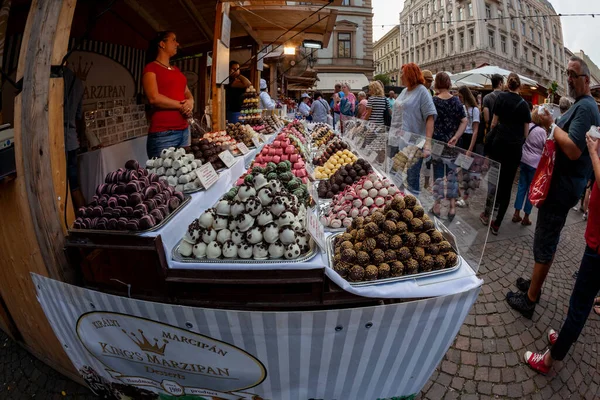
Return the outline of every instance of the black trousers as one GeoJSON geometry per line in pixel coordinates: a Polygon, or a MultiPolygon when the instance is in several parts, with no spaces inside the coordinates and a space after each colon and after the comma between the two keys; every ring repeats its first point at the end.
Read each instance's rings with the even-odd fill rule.
{"type": "Polygon", "coordinates": [[[571,347],[577,340],[587,320],[591,310],[594,304],[594,300],[600,289],[600,255],[597,251],[586,246],[574,288],[570,298],[570,303],[567,317],[560,331],[557,341],[551,349],[551,355],[553,359],[559,361],[563,360],[571,347]]]}
{"type": "Polygon", "coordinates": [[[513,185],[520,162],[522,151],[522,146],[500,146],[496,149],[493,159],[501,164],[500,169],[500,173],[496,195],[496,203],[498,207],[498,212],[495,221],[496,225],[500,226],[507,210],[509,206],[513,185]]]}

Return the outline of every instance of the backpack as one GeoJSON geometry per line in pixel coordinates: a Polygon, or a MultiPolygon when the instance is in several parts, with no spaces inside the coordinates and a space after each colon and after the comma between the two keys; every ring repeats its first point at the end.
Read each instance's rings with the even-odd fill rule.
{"type": "Polygon", "coordinates": [[[343,97],[340,103],[340,113],[343,115],[349,116],[353,116],[352,105],[352,104],[347,97],[343,97]]]}

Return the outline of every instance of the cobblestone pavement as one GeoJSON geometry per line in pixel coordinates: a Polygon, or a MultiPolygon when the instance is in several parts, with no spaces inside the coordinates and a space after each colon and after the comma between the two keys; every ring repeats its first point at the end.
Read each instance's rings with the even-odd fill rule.
{"type": "MultiPolygon", "coordinates": [[[[498,237],[491,236],[479,273],[484,281],[480,296],[450,349],[417,400],[512,398],[533,399],[600,399],[600,369],[598,353],[600,349],[600,318],[594,315],[590,317],[581,337],[562,364],[555,368],[556,372],[546,377],[535,373],[522,363],[522,355],[525,350],[542,350],[548,346],[544,336],[549,327],[559,330],[567,311],[569,298],[574,281],[572,275],[578,268],[584,248],[583,234],[585,227],[579,214],[572,212],[564,230],[555,262],[545,284],[541,300],[531,321],[522,317],[506,305],[504,297],[507,290],[516,290],[514,283],[519,276],[530,276],[533,263],[532,253],[533,227],[524,227],[511,223],[508,215],[498,237]]],[[[0,399],[96,399],[87,389],[65,378],[32,356],[0,331],[0,399]]]]}

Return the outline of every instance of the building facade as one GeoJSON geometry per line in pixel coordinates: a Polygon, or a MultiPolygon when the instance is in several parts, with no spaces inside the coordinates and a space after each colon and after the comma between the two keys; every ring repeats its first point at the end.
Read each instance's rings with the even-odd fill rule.
{"type": "Polygon", "coordinates": [[[317,50],[317,61],[315,67],[319,79],[316,84],[316,89],[328,93],[333,92],[335,83],[347,82],[354,92],[367,85],[373,76],[373,32],[372,23],[373,13],[371,0],[343,0],[342,5],[330,7],[338,10],[336,22],[328,48],[317,50]]]}
{"type": "Polygon", "coordinates": [[[400,27],[398,24],[388,32],[374,44],[373,52],[374,54],[375,74],[385,74],[389,76],[392,84],[398,85],[400,81],[400,70],[401,66],[400,61],[400,27]]]}
{"type": "Polygon", "coordinates": [[[544,16],[557,13],[547,0],[406,0],[400,16],[400,64],[414,62],[433,72],[444,71],[455,73],[475,68],[483,64],[496,65],[534,79],[544,86],[548,88],[553,80],[559,84],[559,92],[564,94],[565,82],[563,74],[565,66],[562,28],[560,18],[544,16]]]}
{"type": "Polygon", "coordinates": [[[590,70],[591,76],[590,85],[595,86],[600,84],[600,70],[598,67],[584,51],[580,49],[580,51],[574,53],[575,56],[579,57],[584,60],[588,66],[590,70]]]}

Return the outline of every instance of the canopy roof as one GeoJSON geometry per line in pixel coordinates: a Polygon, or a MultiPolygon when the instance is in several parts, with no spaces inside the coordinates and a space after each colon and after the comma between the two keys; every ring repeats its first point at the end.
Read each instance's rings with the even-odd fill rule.
{"type": "MultiPolygon", "coordinates": [[[[497,66],[486,66],[459,73],[450,76],[453,82],[460,86],[462,80],[485,86],[491,85],[491,76],[495,74],[499,74],[504,77],[505,80],[511,72],[497,66]]],[[[534,80],[521,75],[519,75],[522,85],[533,86],[538,86],[538,83],[534,80]]]]}

